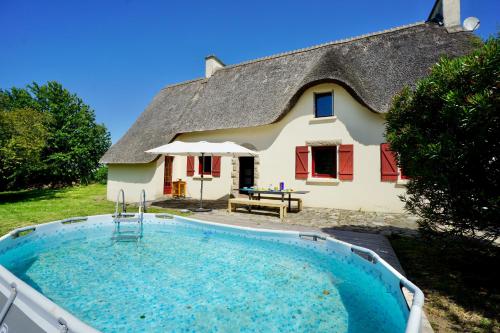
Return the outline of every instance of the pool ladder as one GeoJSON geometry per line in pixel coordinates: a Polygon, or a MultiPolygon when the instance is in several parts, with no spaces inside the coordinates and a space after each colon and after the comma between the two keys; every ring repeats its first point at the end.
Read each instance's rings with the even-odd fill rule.
{"type": "Polygon", "coordinates": [[[139,210],[138,214],[130,213],[126,213],[125,195],[123,189],[120,189],[118,194],[115,208],[115,212],[113,216],[113,221],[115,225],[112,240],[116,242],[128,242],[140,240],[143,236],[143,215],[146,210],[146,197],[145,190],[141,190],[139,201],[139,210]],[[120,196],[122,207],[121,212],[119,211],[120,203],[120,196]]]}

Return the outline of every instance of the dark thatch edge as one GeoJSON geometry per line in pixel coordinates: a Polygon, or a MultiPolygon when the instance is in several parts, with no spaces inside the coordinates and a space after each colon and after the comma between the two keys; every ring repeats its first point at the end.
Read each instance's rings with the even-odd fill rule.
{"type": "Polygon", "coordinates": [[[330,83],[337,84],[343,87],[357,102],[366,107],[371,111],[375,113],[381,113],[374,109],[374,108],[367,104],[355,90],[355,89],[343,81],[336,79],[325,78],[325,79],[314,80],[307,83],[300,87],[287,104],[281,115],[276,119],[273,123],[277,122],[284,118],[293,107],[298,101],[302,94],[308,89],[316,85],[326,83],[330,83]]]}

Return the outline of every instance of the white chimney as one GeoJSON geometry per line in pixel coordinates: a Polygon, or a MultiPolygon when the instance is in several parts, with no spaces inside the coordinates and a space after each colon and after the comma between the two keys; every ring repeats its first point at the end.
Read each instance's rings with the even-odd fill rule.
{"type": "Polygon", "coordinates": [[[460,15],[460,0],[442,0],[444,25],[446,27],[452,27],[461,26],[460,15]]]}
{"type": "Polygon", "coordinates": [[[428,21],[435,22],[445,26],[450,32],[455,31],[462,30],[461,22],[460,17],[460,0],[437,0],[429,16],[428,21]]]}
{"type": "Polygon", "coordinates": [[[214,55],[210,55],[205,58],[205,76],[206,78],[210,78],[215,72],[221,68],[225,67],[225,64],[216,57],[214,55]]]}

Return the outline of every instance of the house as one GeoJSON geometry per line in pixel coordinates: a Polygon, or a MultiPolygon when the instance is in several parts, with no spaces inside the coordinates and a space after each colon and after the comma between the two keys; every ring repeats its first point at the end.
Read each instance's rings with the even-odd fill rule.
{"type": "Polygon", "coordinates": [[[245,186],[274,187],[283,181],[287,188],[311,191],[302,197],[305,206],[338,208],[356,210],[400,212],[404,207],[398,196],[405,192],[405,179],[384,139],[384,114],[389,110],[392,98],[406,85],[414,85],[417,80],[425,76],[443,54],[452,57],[465,54],[472,49],[472,33],[463,30],[460,25],[460,7],[456,0],[438,0],[427,21],[353,38],[337,41],[228,66],[214,56],[205,58],[205,77],[163,88],[122,138],[100,160],[109,166],[108,183],[108,200],[115,200],[118,190],[123,187],[129,201],[136,201],[141,189],[145,188],[149,199],[156,199],[171,194],[173,180],[181,179],[187,182],[187,195],[198,199],[201,173],[205,175],[204,197],[208,199],[224,198],[245,186]],[[239,158],[207,156],[204,171],[198,158],[154,156],[144,151],[176,140],[187,141],[235,142],[258,152],[260,156],[239,158]]]}

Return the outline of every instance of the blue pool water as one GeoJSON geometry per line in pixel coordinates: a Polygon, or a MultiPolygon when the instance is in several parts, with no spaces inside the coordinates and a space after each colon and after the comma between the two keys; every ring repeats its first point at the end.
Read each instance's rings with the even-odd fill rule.
{"type": "Polygon", "coordinates": [[[53,301],[89,324],[105,332],[404,332],[407,316],[396,296],[387,289],[380,280],[343,258],[299,246],[220,233],[180,224],[144,224],[144,238],[138,243],[113,243],[110,239],[113,229],[111,224],[99,227],[71,231],[64,234],[49,234],[26,242],[0,254],[0,263],[24,281],[53,301]]]}

